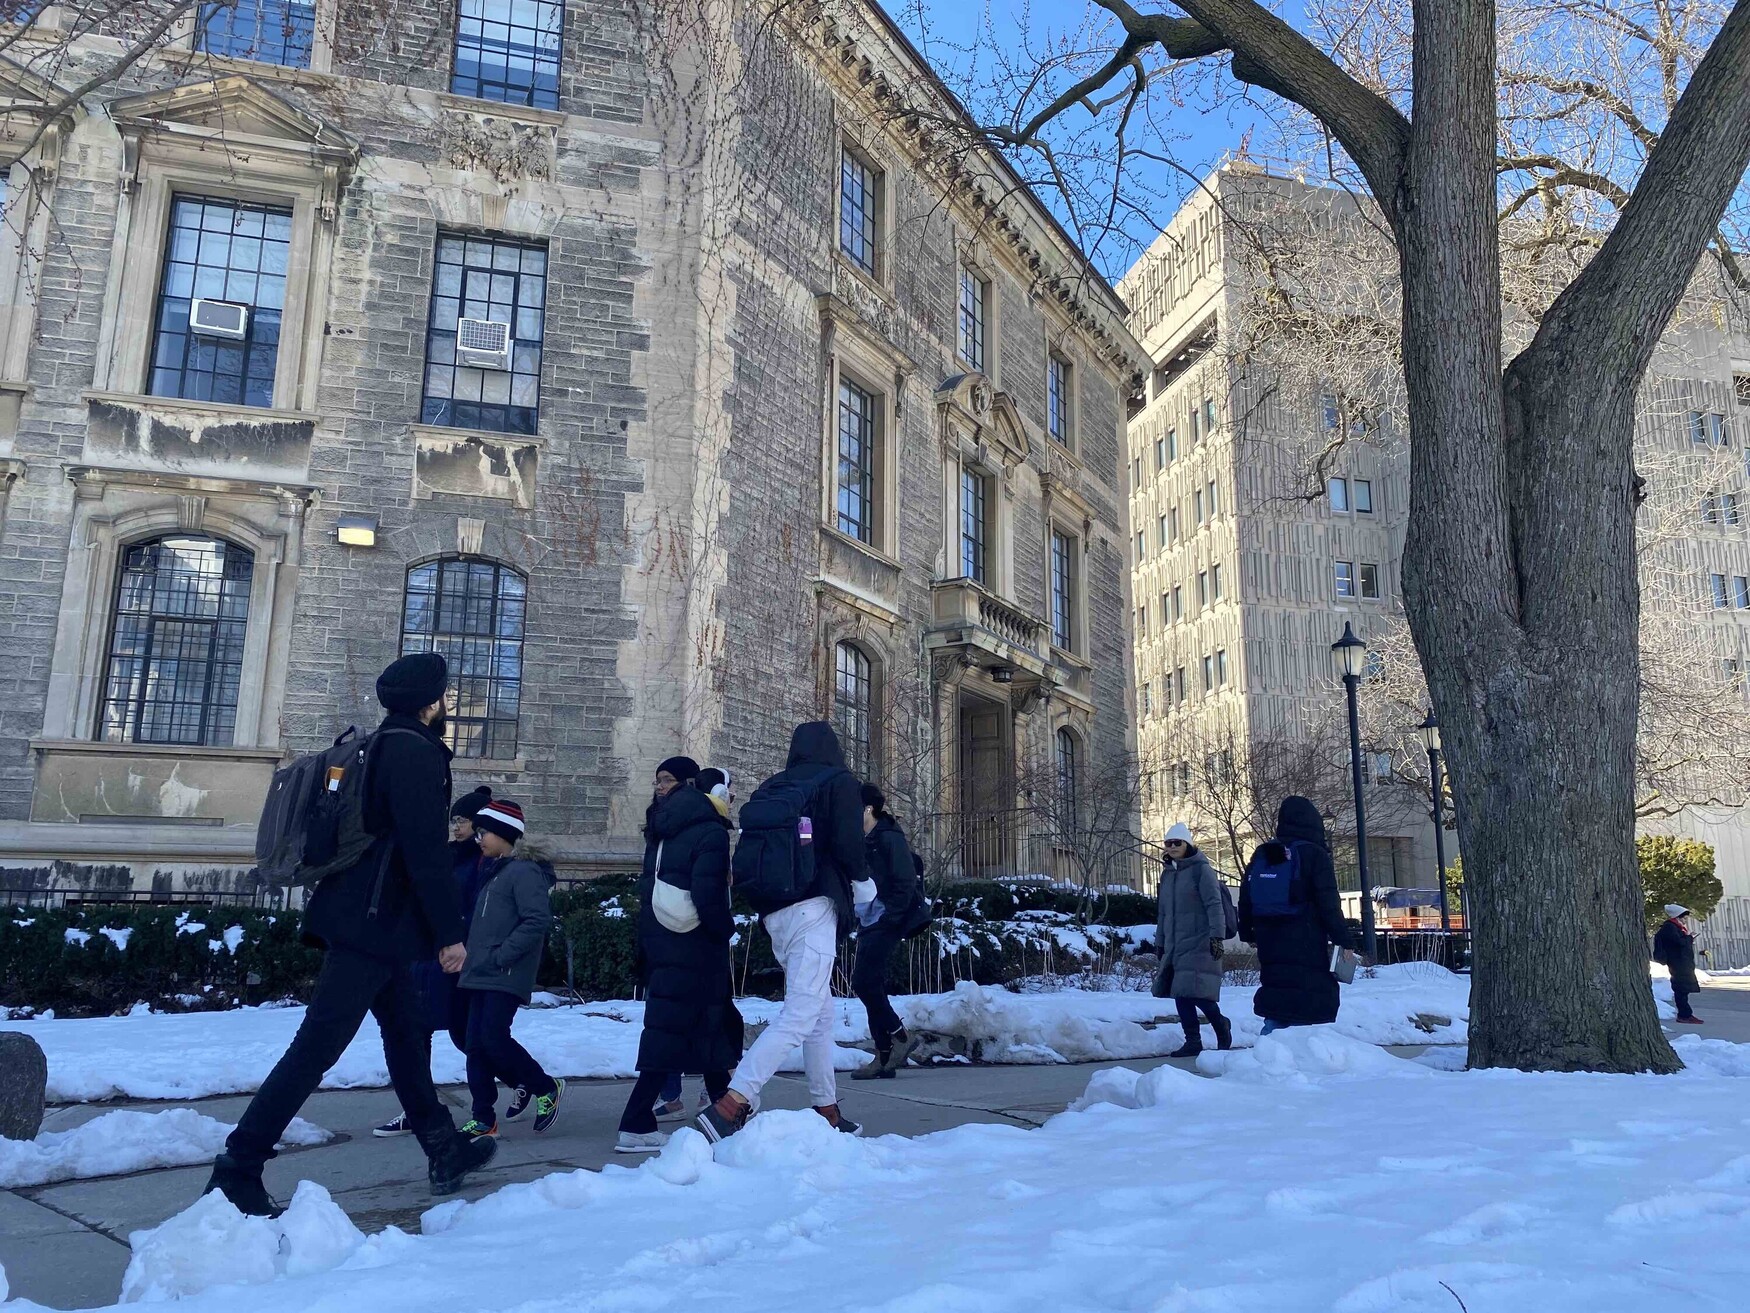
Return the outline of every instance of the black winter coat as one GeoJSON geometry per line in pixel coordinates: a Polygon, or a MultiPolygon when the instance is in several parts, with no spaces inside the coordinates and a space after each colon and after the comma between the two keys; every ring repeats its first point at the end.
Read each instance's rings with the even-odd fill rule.
{"type": "Polygon", "coordinates": [[[1654,936],[1652,954],[1653,960],[1669,968],[1673,989],[1688,992],[1698,992],[1700,987],[1696,972],[1695,936],[1673,919],[1667,919],[1654,936]]]}
{"type": "Polygon", "coordinates": [[[1354,948],[1353,935],[1344,918],[1322,818],[1310,800],[1290,796],[1280,809],[1274,844],[1298,842],[1302,905],[1297,915],[1289,918],[1253,918],[1249,882],[1243,882],[1238,906],[1239,938],[1257,947],[1261,981],[1252,1007],[1257,1016],[1283,1024],[1320,1024],[1335,1021],[1340,1007],[1339,985],[1329,966],[1332,945],[1354,948]]]}
{"type": "Polygon", "coordinates": [[[638,933],[641,975],[646,993],[645,1019],[637,1060],[638,1070],[695,1073],[732,1070],[741,1059],[743,1023],[732,999],[730,945],[734,924],[730,910],[728,821],[706,794],[684,785],[653,805],[647,817],[645,858],[639,884],[640,902],[638,933]],[[667,882],[689,888],[700,924],[687,934],[666,929],[655,916],[652,898],[658,847],[667,882]]]}
{"type": "Polygon", "coordinates": [[[850,885],[862,875],[865,864],[861,785],[848,769],[836,734],[827,721],[798,724],[794,732],[783,776],[808,783],[813,791],[806,813],[812,821],[816,876],[813,884],[795,898],[782,901],[748,900],[760,916],[820,895],[830,898],[836,907],[841,935],[849,932],[853,923],[850,885]]]}
{"type": "Polygon", "coordinates": [[[865,839],[866,869],[868,877],[876,884],[878,898],[885,910],[874,927],[903,935],[914,929],[923,904],[923,894],[910,848],[903,829],[890,817],[879,818],[865,839]]]}
{"type": "MultiPolygon", "coordinates": [[[[461,1008],[459,1017],[455,996],[458,976],[444,973],[434,957],[413,963],[413,974],[420,997],[426,1028],[434,1032],[450,1029],[458,1021],[465,1028],[466,1008],[461,1008]]],[[[482,853],[476,840],[472,838],[465,840],[451,840],[449,845],[463,918],[464,943],[481,887],[482,853]]]]}
{"type": "Polygon", "coordinates": [[[441,737],[413,716],[397,713],[386,716],[381,726],[412,732],[382,734],[374,741],[366,769],[364,819],[368,832],[380,836],[353,868],[325,877],[310,894],[301,927],[304,941],[323,948],[342,948],[389,961],[410,962],[435,956],[438,948],[464,942],[462,911],[448,838],[452,753],[441,737]]]}

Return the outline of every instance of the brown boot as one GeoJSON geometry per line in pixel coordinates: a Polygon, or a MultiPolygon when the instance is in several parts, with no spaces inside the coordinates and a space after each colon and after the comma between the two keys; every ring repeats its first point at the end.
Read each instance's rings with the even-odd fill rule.
{"type": "Polygon", "coordinates": [[[714,1143],[724,1140],[744,1127],[751,1113],[751,1106],[731,1090],[702,1111],[697,1119],[697,1124],[709,1140],[714,1143]]]}
{"type": "Polygon", "coordinates": [[[835,1103],[827,1106],[816,1106],[812,1109],[822,1117],[836,1130],[855,1136],[861,1135],[862,1127],[842,1115],[839,1106],[835,1103]]]}

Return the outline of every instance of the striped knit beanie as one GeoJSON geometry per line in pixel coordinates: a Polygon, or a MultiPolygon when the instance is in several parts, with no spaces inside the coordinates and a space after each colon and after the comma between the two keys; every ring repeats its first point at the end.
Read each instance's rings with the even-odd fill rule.
{"type": "Polygon", "coordinates": [[[506,799],[495,798],[480,809],[474,817],[474,824],[477,829],[491,832],[512,845],[524,838],[525,824],[523,811],[519,805],[506,799]]]}

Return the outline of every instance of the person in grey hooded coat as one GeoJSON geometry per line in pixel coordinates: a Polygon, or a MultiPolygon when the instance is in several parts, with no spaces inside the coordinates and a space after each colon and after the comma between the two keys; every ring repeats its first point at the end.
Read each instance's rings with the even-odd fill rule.
{"type": "Polygon", "coordinates": [[[1204,854],[1192,844],[1189,828],[1180,822],[1169,829],[1165,842],[1166,855],[1160,879],[1156,939],[1161,961],[1156,993],[1173,998],[1185,1037],[1183,1045],[1170,1056],[1191,1057],[1202,1051],[1199,1010],[1210,1023],[1220,1049],[1231,1047],[1232,1025],[1219,1008],[1226,923],[1218,878],[1204,854]]]}

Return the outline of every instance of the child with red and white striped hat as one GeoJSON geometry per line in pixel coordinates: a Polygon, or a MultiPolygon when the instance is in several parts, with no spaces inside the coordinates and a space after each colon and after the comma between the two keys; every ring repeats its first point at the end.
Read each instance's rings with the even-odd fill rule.
{"type": "Polygon", "coordinates": [[[467,941],[467,958],[458,986],[470,994],[467,1034],[467,1070],[474,1115],[461,1131],[477,1137],[497,1135],[496,1101],[498,1080],[517,1092],[506,1118],[514,1121],[533,1105],[536,1133],[546,1131],[554,1122],[563,1088],[510,1034],[517,1008],[530,1000],[551,916],[550,892],[555,881],[552,865],[524,841],[526,822],[521,806],[507,799],[494,798],[475,813],[474,824],[483,855],[480,889],[467,941]]]}

